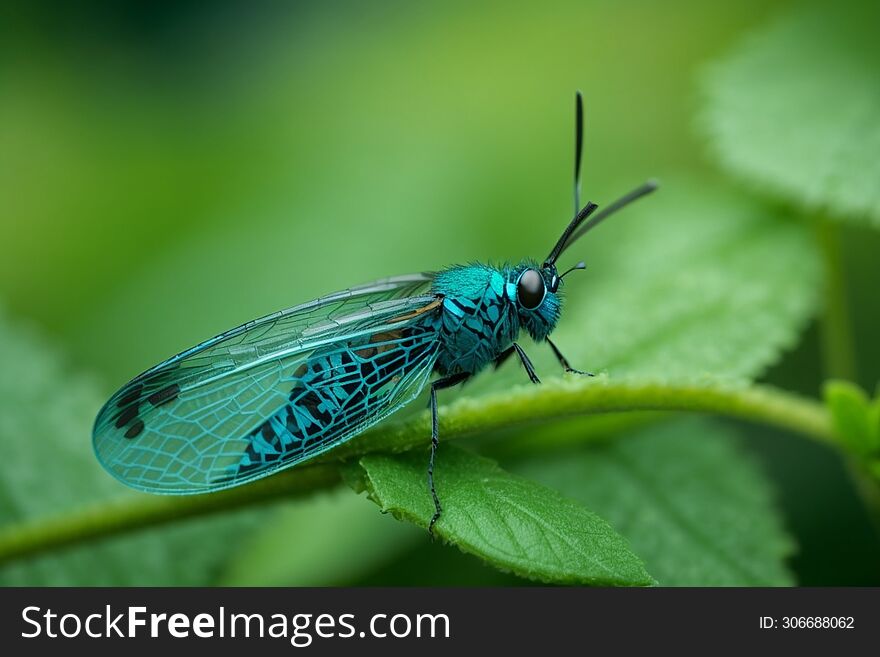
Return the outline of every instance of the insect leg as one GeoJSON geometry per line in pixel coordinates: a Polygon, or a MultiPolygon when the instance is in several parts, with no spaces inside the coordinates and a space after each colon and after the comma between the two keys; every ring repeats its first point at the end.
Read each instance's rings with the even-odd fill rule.
{"type": "Polygon", "coordinates": [[[585,375],[588,376],[594,376],[594,373],[586,372],[572,368],[568,361],[558,348],[549,338],[545,338],[547,342],[550,346],[558,360],[566,372],[585,375]]]}
{"type": "Polygon", "coordinates": [[[505,350],[495,359],[494,364],[495,369],[497,369],[503,365],[515,351],[514,347],[512,346],[505,350]]]}
{"type": "Polygon", "coordinates": [[[538,384],[540,381],[536,374],[532,363],[522,348],[518,343],[514,342],[511,347],[515,349],[532,383],[538,384]]]}
{"type": "Polygon", "coordinates": [[[442,513],[442,509],[435,488],[433,475],[435,456],[439,442],[437,396],[438,390],[454,386],[466,380],[470,375],[466,373],[459,373],[436,381],[431,384],[430,401],[432,420],[432,432],[431,449],[428,468],[428,483],[435,509],[428,528],[429,534],[434,538],[433,529],[434,525],[442,513]]]}

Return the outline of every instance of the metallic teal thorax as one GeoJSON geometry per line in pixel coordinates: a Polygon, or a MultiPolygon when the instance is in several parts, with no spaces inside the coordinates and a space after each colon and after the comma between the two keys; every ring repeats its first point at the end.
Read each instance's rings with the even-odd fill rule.
{"type": "Polygon", "coordinates": [[[525,330],[537,341],[543,341],[554,329],[560,313],[560,298],[558,292],[550,292],[550,278],[556,274],[555,269],[542,270],[534,261],[524,261],[518,265],[496,267],[480,264],[450,267],[438,273],[431,288],[434,293],[443,297],[442,312],[438,318],[441,344],[436,368],[441,374],[476,373],[493,361],[515,341],[521,330],[525,330]],[[540,306],[532,310],[524,309],[517,299],[517,282],[524,271],[529,268],[541,271],[548,289],[540,306]]]}

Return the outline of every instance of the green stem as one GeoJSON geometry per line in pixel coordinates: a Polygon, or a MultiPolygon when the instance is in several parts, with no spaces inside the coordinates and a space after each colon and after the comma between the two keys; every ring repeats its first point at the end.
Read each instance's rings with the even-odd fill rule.
{"type": "Polygon", "coordinates": [[[865,469],[864,464],[850,457],[847,461],[847,469],[851,480],[865,505],[865,509],[875,534],[880,538],[880,488],[876,479],[865,469]]]}
{"type": "Polygon", "coordinates": [[[821,327],[822,349],[826,378],[835,378],[855,381],[857,372],[849,310],[847,300],[847,290],[841,255],[841,248],[838,225],[831,220],[820,218],[817,227],[825,268],[825,301],[821,327]]]}
{"type": "Polygon", "coordinates": [[[168,523],[183,519],[227,511],[275,499],[298,497],[317,489],[330,487],[340,481],[338,469],[330,465],[318,465],[261,480],[251,485],[212,494],[179,497],[142,495],[135,498],[92,505],[62,516],[7,527],[0,531],[0,563],[82,543],[89,540],[117,535],[130,531],[168,523]]]}
{"type": "MultiPolygon", "coordinates": [[[[788,392],[764,386],[740,387],[709,387],[698,385],[606,383],[600,380],[581,383],[562,381],[544,383],[538,387],[521,386],[507,392],[482,396],[477,399],[462,399],[440,409],[440,435],[446,439],[485,433],[494,430],[537,423],[588,414],[633,411],[683,411],[713,413],[773,425],[824,443],[837,443],[828,415],[821,404],[788,392]]],[[[395,423],[369,432],[359,439],[334,450],[333,458],[348,458],[372,451],[401,451],[425,444],[425,436],[429,434],[429,418],[424,414],[402,422],[395,423]]]]}
{"type": "MultiPolygon", "coordinates": [[[[441,409],[440,432],[444,440],[586,414],[631,411],[686,411],[714,413],[772,425],[824,443],[837,444],[828,415],[820,403],[768,387],[734,388],[710,388],[694,385],[608,383],[600,380],[583,382],[548,382],[539,387],[519,387],[505,393],[460,400],[441,409]]],[[[430,429],[427,414],[423,413],[411,419],[381,426],[309,465],[290,470],[252,484],[212,494],[187,497],[146,496],[93,506],[58,517],[9,526],[0,531],[0,563],[123,533],[128,531],[301,495],[334,486],[341,480],[337,466],[329,462],[377,451],[399,451],[426,444],[430,429]]]]}

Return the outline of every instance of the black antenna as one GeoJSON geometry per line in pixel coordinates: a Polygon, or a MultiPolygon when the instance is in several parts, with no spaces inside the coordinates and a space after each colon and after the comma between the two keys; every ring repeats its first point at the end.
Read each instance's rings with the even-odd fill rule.
{"type": "Polygon", "coordinates": [[[577,270],[583,270],[587,268],[585,262],[581,261],[567,270],[563,273],[559,275],[560,279],[564,278],[567,274],[577,270]]]}
{"type": "MultiPolygon", "coordinates": [[[[658,182],[651,180],[620,198],[600,212],[593,214],[597,209],[597,205],[591,202],[579,210],[581,183],[580,177],[583,145],[583,100],[581,92],[577,90],[575,111],[576,117],[574,187],[575,216],[571,221],[544,262],[542,268],[554,265],[556,261],[563,251],[606,218],[638,199],[658,189],[658,182]],[[592,215],[591,219],[585,223],[583,222],[592,215]]],[[[580,262],[563,274],[560,278],[573,271],[586,268],[584,263],[580,262]]]]}
{"type": "Polygon", "coordinates": [[[571,221],[559,239],[542,266],[542,268],[553,265],[558,257],[562,252],[569,241],[569,238],[582,222],[595,212],[598,206],[592,202],[588,202],[586,206],[579,211],[571,221]]]}
{"type": "Polygon", "coordinates": [[[576,127],[574,185],[574,212],[577,213],[580,208],[581,178],[580,174],[581,170],[583,139],[583,100],[581,92],[577,90],[576,95],[576,127]]]}
{"type": "Polygon", "coordinates": [[[587,223],[582,225],[576,232],[572,232],[568,241],[559,251],[560,254],[567,246],[573,243],[609,216],[613,214],[638,199],[649,194],[657,189],[659,185],[657,181],[650,180],[639,187],[620,198],[600,212],[594,215],[587,223]]]}

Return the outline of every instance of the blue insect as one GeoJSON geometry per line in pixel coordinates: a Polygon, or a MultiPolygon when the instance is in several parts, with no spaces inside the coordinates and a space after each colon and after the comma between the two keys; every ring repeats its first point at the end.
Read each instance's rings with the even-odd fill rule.
{"type": "Polygon", "coordinates": [[[344,443],[415,399],[429,382],[432,423],[428,484],[435,510],[428,528],[431,532],[442,510],[433,482],[434,460],[438,444],[437,391],[462,383],[491,363],[499,365],[516,353],[533,383],[540,383],[531,363],[517,339],[523,330],[537,342],[547,342],[566,372],[576,372],[549,337],[561,316],[561,287],[566,273],[585,267],[582,262],[560,275],[555,264],[563,251],[606,217],[657,187],[650,181],[598,213],[593,202],[579,209],[583,108],[580,94],[576,96],[575,215],[543,263],[527,259],[514,266],[469,265],[385,279],[339,292],[241,325],[168,359],[133,379],[111,397],[96,417],[92,439],[98,459],[111,474],[129,486],[152,493],[187,494],[211,492],[246,483],[303,462],[344,443]]]}

